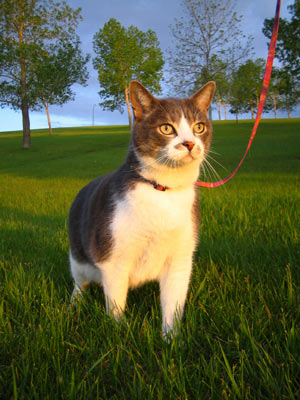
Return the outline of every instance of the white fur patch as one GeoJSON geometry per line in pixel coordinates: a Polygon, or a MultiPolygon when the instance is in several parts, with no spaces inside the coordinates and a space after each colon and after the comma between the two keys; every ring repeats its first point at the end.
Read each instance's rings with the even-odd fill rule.
{"type": "Polygon", "coordinates": [[[193,133],[192,127],[191,127],[186,119],[183,114],[182,114],[177,130],[178,138],[180,138],[182,142],[186,141],[190,141],[194,143],[195,143],[195,136],[193,133]]]}
{"type": "Polygon", "coordinates": [[[70,267],[72,276],[74,280],[76,286],[80,287],[82,290],[89,282],[101,283],[101,272],[93,266],[87,263],[81,263],[74,259],[70,251],[70,267]]]}

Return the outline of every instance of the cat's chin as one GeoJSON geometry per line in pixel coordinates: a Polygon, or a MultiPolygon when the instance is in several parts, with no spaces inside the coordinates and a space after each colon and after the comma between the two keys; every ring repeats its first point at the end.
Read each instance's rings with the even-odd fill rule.
{"type": "Polygon", "coordinates": [[[183,166],[188,166],[189,164],[194,165],[192,164],[199,166],[203,160],[203,158],[201,154],[195,154],[189,153],[179,157],[170,157],[170,165],[176,166],[177,168],[183,166]]]}

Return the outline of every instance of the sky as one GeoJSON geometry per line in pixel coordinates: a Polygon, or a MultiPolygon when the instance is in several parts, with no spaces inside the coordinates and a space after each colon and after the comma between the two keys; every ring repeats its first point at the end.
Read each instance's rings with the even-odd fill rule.
{"type": "MultiPolygon", "coordinates": [[[[115,125],[128,123],[127,113],[103,111],[99,105],[100,99],[98,93],[100,89],[96,71],[91,63],[94,55],[92,43],[94,34],[111,18],[115,18],[126,27],[133,25],[144,31],[150,29],[155,31],[158,37],[162,51],[165,52],[172,44],[172,37],[170,31],[170,25],[174,24],[174,20],[183,14],[181,0],[67,0],[68,4],[73,8],[81,7],[83,19],[80,23],[77,32],[81,40],[83,52],[91,54],[91,59],[88,66],[89,76],[87,88],[74,84],[73,89],[76,95],[75,101],[71,101],[61,106],[49,106],[52,127],[91,126],[94,120],[94,125],[115,125]]],[[[254,38],[254,58],[261,57],[267,59],[267,40],[262,32],[262,28],[264,19],[274,17],[276,4],[276,0],[237,0],[237,13],[243,16],[242,27],[245,34],[251,34],[254,38]]],[[[16,112],[8,108],[2,108],[0,112],[0,131],[22,130],[22,118],[21,111],[16,112]]],[[[45,112],[30,112],[30,124],[32,129],[47,128],[47,120],[45,112]]],[[[289,18],[287,7],[294,0],[282,0],[281,17],[289,18]]],[[[168,87],[164,86],[162,96],[166,96],[168,87]]],[[[299,108],[291,116],[300,116],[299,108]]],[[[213,110],[213,119],[217,119],[217,110],[213,110]]],[[[267,117],[273,117],[273,112],[263,115],[267,117]]],[[[285,113],[281,112],[278,116],[286,117],[285,113]]],[[[229,114],[229,118],[235,119],[234,115],[229,114]]]]}

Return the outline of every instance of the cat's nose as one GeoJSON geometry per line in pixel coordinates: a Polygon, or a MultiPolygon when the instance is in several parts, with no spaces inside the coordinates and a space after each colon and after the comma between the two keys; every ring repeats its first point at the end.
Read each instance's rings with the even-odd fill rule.
{"type": "Polygon", "coordinates": [[[186,141],[181,144],[188,148],[189,151],[192,151],[193,147],[194,147],[195,143],[191,141],[186,141]]]}

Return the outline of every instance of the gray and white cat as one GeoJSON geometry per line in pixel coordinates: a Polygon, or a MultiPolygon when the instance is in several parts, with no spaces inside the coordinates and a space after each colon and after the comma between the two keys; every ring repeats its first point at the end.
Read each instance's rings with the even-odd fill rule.
{"type": "Polygon", "coordinates": [[[183,312],[192,268],[193,253],[197,244],[198,228],[198,195],[195,183],[198,177],[200,166],[208,151],[212,134],[212,126],[206,115],[215,91],[215,82],[209,82],[190,98],[180,99],[160,99],[153,97],[137,80],[130,83],[130,97],[135,119],[127,157],[125,162],[118,170],[94,180],[81,190],[72,204],[69,217],[70,259],[71,271],[75,284],[72,301],[92,282],[102,284],[106,300],[106,311],[116,319],[120,317],[125,307],[128,289],[136,287],[154,279],[159,282],[164,335],[172,334],[183,312]]]}

